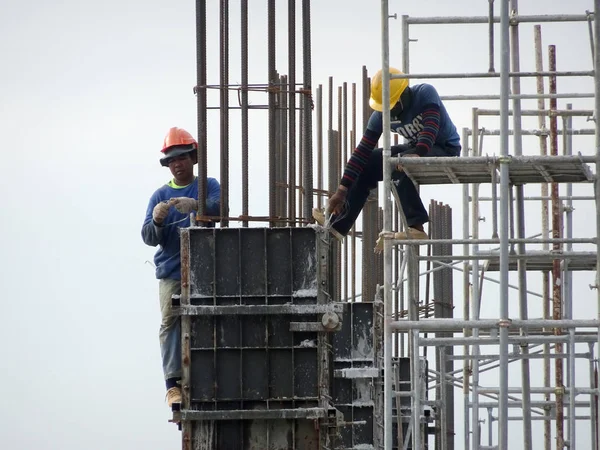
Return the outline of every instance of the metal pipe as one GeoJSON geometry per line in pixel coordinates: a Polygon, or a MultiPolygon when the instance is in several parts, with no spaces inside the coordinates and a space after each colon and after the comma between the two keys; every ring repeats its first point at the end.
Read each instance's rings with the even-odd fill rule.
{"type": "MultiPolygon", "coordinates": [[[[249,214],[249,172],[249,141],[248,136],[249,128],[248,113],[249,109],[248,98],[248,0],[241,0],[241,12],[240,16],[241,22],[241,114],[241,140],[242,186],[242,216],[246,218],[249,214]]],[[[242,227],[248,227],[249,223],[248,220],[242,220],[242,227]]]]}
{"type": "Polygon", "coordinates": [[[421,366],[421,362],[419,356],[419,330],[414,330],[412,334],[411,365],[413,369],[411,378],[412,378],[413,399],[411,412],[413,420],[413,443],[412,448],[415,450],[421,450],[422,446],[422,440],[423,434],[421,430],[421,366]]]}
{"type": "MultiPolygon", "coordinates": [[[[471,390],[473,407],[471,411],[472,435],[472,449],[478,449],[480,444],[479,425],[478,391],[479,375],[479,360],[475,359],[472,363],[472,371],[471,369],[472,383],[471,390]]],[[[477,242],[479,238],[479,204],[478,200],[479,184],[472,184],[472,218],[471,216],[472,238],[475,240],[472,245],[472,252],[475,256],[479,251],[479,246],[477,242]]],[[[479,298],[479,259],[473,259],[472,266],[471,293],[471,304],[472,302],[471,317],[476,322],[479,318],[480,305],[479,298]]],[[[477,108],[473,108],[472,113],[472,152],[475,157],[480,156],[478,133],[479,129],[477,108]]],[[[479,329],[475,327],[472,331],[472,335],[475,339],[479,337],[479,329]]],[[[479,353],[479,346],[472,347],[472,354],[476,357],[479,353]]]]}
{"type": "MultiPolygon", "coordinates": [[[[525,330],[545,328],[596,328],[600,327],[600,321],[596,319],[579,319],[575,320],[569,319],[512,319],[508,320],[494,319],[478,319],[464,320],[453,318],[438,318],[428,319],[419,319],[408,320],[405,319],[392,321],[390,327],[394,329],[403,331],[415,329],[423,331],[461,331],[466,328],[476,330],[498,329],[515,330],[513,329],[525,330]]],[[[527,335],[523,335],[520,337],[527,337],[527,335]]],[[[473,336],[475,341],[477,336],[473,336]]]]}
{"type": "MultiPolygon", "coordinates": [[[[549,109],[551,110],[521,110],[519,115],[526,116],[535,116],[546,115],[551,117],[558,116],[580,116],[582,117],[593,116],[594,112],[591,110],[571,110],[567,109],[563,110],[554,109],[556,110],[549,109]]],[[[493,116],[500,115],[500,111],[492,109],[478,109],[479,115],[489,116],[493,116]]],[[[508,114],[513,115],[515,111],[509,110],[508,114]]],[[[554,97],[549,100],[553,101],[558,100],[554,97]]]]}
{"type": "MultiPolygon", "coordinates": [[[[489,22],[488,16],[456,16],[454,17],[411,17],[406,20],[408,24],[416,25],[437,24],[485,24],[489,22]]],[[[509,18],[516,23],[534,23],[557,22],[583,22],[588,20],[588,15],[580,14],[576,15],[566,14],[558,14],[554,15],[525,15],[509,18]]],[[[502,10],[499,18],[498,16],[494,16],[494,23],[502,23],[502,10]]]]}
{"type": "MultiPolygon", "coordinates": [[[[470,388],[469,381],[470,368],[469,363],[466,359],[463,363],[463,392],[464,420],[463,424],[464,440],[463,446],[466,450],[470,450],[470,419],[468,411],[469,397],[470,388]]],[[[463,255],[469,256],[469,184],[463,184],[463,224],[463,255]]],[[[463,320],[469,320],[470,316],[470,301],[469,264],[466,259],[463,264],[463,320]]],[[[467,128],[463,128],[462,137],[462,143],[468,157],[469,152],[467,128]]],[[[463,353],[469,356],[470,350],[468,345],[463,346],[463,353]]],[[[470,337],[470,329],[463,329],[463,336],[470,337]]]]}
{"type": "MultiPolygon", "coordinates": [[[[502,320],[507,321],[509,316],[508,303],[508,262],[508,224],[509,190],[509,173],[507,164],[501,164],[500,169],[500,256],[500,264],[499,315],[502,320]]],[[[508,0],[503,0],[501,4],[501,43],[500,100],[500,127],[502,131],[500,139],[500,152],[502,157],[508,157],[508,131],[509,59],[509,15],[508,0]]],[[[499,386],[502,392],[508,392],[508,347],[509,339],[507,327],[501,327],[499,333],[500,375],[499,386]]],[[[499,450],[508,450],[508,402],[505,394],[500,395],[498,411],[499,415],[498,427],[499,450]]]]}
{"type": "MultiPolygon", "coordinates": [[[[207,175],[207,108],[206,89],[201,87],[206,85],[206,0],[196,0],[196,53],[197,75],[197,110],[197,133],[198,147],[197,151],[198,167],[198,210],[197,219],[205,215],[206,211],[207,175]]],[[[199,225],[206,224],[200,220],[199,225]]]]}
{"type": "Polygon", "coordinates": [[[310,0],[302,0],[302,19],[303,51],[303,120],[302,132],[304,167],[303,178],[304,200],[304,217],[308,218],[312,216],[313,202],[313,162],[312,139],[312,102],[311,98],[312,92],[311,48],[311,31],[310,0]]]}
{"type": "MultiPolygon", "coordinates": [[[[391,264],[392,250],[391,246],[387,241],[384,246],[384,278],[383,282],[384,296],[384,450],[391,450],[393,445],[393,435],[392,430],[393,426],[392,379],[392,333],[390,325],[393,317],[391,292],[392,276],[391,264]]],[[[381,0],[381,23],[382,29],[381,33],[382,45],[382,98],[390,98],[389,49],[389,12],[387,0],[381,0]]],[[[391,156],[390,131],[390,107],[389,102],[383,102],[382,118],[383,122],[383,179],[385,184],[391,177],[391,168],[386,160],[391,156]]],[[[391,230],[391,194],[389,189],[383,189],[384,230],[391,230]]],[[[413,449],[420,450],[420,439],[418,439],[418,426],[414,426],[413,431],[413,449]]],[[[412,388],[418,381],[413,378],[412,388]]],[[[397,426],[403,426],[400,422],[397,426]]]]}
{"type": "MultiPolygon", "coordinates": [[[[316,93],[316,113],[317,145],[317,189],[319,193],[323,191],[323,116],[323,92],[322,85],[319,83],[316,93]]],[[[323,199],[320,193],[317,197],[317,208],[323,208],[323,199]]],[[[329,146],[330,135],[329,128],[327,133],[328,139],[328,144],[329,146]]],[[[330,188],[328,188],[328,192],[330,192],[330,188]]]]}
{"type": "MultiPolygon", "coordinates": [[[[521,361],[521,381],[523,389],[522,397],[523,405],[523,445],[525,450],[532,450],[531,410],[530,375],[530,366],[528,358],[524,357],[521,361]]],[[[528,320],[528,309],[526,260],[519,259],[517,263],[519,291],[519,308],[521,320],[528,320]]],[[[512,101],[513,111],[513,135],[514,155],[522,156],[521,113],[521,100],[515,97],[512,101]]],[[[525,226],[524,188],[522,184],[515,187],[516,193],[516,205],[517,239],[526,237],[525,226]]],[[[511,71],[520,72],[519,31],[517,23],[512,23],[510,29],[510,41],[511,71]]],[[[520,77],[512,77],[512,93],[518,96],[521,92],[520,77]]],[[[513,18],[518,16],[518,0],[510,0],[510,9],[513,18]]],[[[526,254],[525,243],[517,244],[517,254],[526,254]]],[[[522,346],[521,351],[526,356],[529,352],[529,346],[522,346]]],[[[522,330],[520,334],[528,334],[522,330]]]]}
{"type": "Polygon", "coordinates": [[[569,353],[568,357],[569,369],[569,376],[568,385],[570,389],[569,398],[569,447],[575,449],[576,449],[576,423],[575,419],[576,411],[576,401],[575,403],[576,396],[575,385],[576,387],[575,376],[575,353],[576,351],[574,338],[575,336],[575,330],[570,328],[569,333],[570,340],[569,343],[569,353]]]}
{"type": "Polygon", "coordinates": [[[268,67],[268,80],[269,84],[268,99],[268,158],[269,198],[269,215],[270,219],[269,224],[270,227],[274,227],[278,224],[274,219],[276,215],[276,163],[277,159],[276,150],[276,103],[277,99],[276,94],[277,77],[275,65],[276,60],[275,23],[276,14],[275,9],[275,0],[268,0],[267,35],[268,67]]]}
{"type": "MultiPolygon", "coordinates": [[[[352,302],[354,302],[356,298],[356,264],[357,260],[356,253],[356,238],[355,225],[353,225],[351,232],[351,250],[352,255],[351,266],[351,282],[352,302]]],[[[357,123],[356,114],[356,101],[357,103],[356,94],[356,83],[352,83],[352,126],[351,149],[356,148],[356,127],[357,123]]]]}
{"type": "MultiPolygon", "coordinates": [[[[296,157],[296,69],[296,0],[288,0],[288,82],[289,98],[288,103],[289,107],[288,120],[289,165],[288,170],[289,187],[288,194],[288,216],[290,220],[290,226],[294,227],[296,222],[297,215],[296,200],[296,157]]],[[[318,134],[319,143],[322,147],[322,121],[317,118],[318,134]]],[[[318,170],[318,174],[322,183],[322,165],[318,170]]],[[[317,110],[317,114],[322,111],[317,110]]],[[[322,189],[322,185],[318,188],[322,189]]]]}
{"type": "MultiPolygon", "coordinates": [[[[556,409],[556,431],[557,448],[563,449],[565,440],[564,433],[564,400],[562,390],[564,386],[563,379],[563,360],[557,359],[555,363],[556,409]]],[[[556,258],[553,262],[552,275],[553,297],[553,318],[556,320],[562,319],[563,315],[562,294],[561,289],[562,279],[560,261],[556,258]]],[[[552,207],[552,237],[556,239],[561,237],[561,223],[560,202],[558,201],[559,191],[559,187],[558,183],[551,183],[552,207]]],[[[554,156],[558,155],[557,124],[557,117],[550,115],[550,154],[554,156]]],[[[556,70],[556,51],[555,46],[549,45],[549,69],[551,72],[556,70]]],[[[551,93],[556,92],[556,77],[551,76],[549,83],[551,93]]],[[[550,99],[550,110],[557,109],[557,104],[556,99],[550,99]]],[[[556,343],[555,352],[562,353],[562,343],[556,343]]],[[[560,251],[562,246],[556,242],[553,246],[553,251],[560,251]]],[[[555,334],[561,334],[560,328],[554,327],[555,334]]]]}
{"type": "MultiPolygon", "coordinates": [[[[494,165],[509,164],[513,161],[520,163],[571,163],[575,162],[588,163],[597,163],[596,156],[579,155],[575,156],[533,156],[529,155],[515,156],[504,155],[506,156],[499,156],[461,157],[459,162],[463,165],[482,164],[490,164],[494,165]]],[[[404,165],[408,168],[412,165],[418,165],[424,163],[417,158],[409,158],[393,157],[388,160],[391,166],[400,164],[404,165]]],[[[438,166],[436,165],[451,166],[455,161],[449,161],[449,157],[428,157],[426,163],[429,166],[438,166]]],[[[508,134],[505,136],[508,138],[508,134]]]]}
{"type": "MultiPolygon", "coordinates": [[[[572,302],[573,296],[573,274],[569,267],[569,260],[565,260],[563,264],[564,278],[563,290],[565,309],[565,318],[573,319],[573,306],[572,302]]],[[[572,183],[566,183],[566,194],[567,198],[566,203],[563,208],[565,212],[566,238],[568,239],[573,237],[573,203],[571,199],[573,192],[573,188],[572,183]]],[[[563,134],[563,153],[567,156],[572,155],[572,137],[567,134],[563,134]]],[[[568,131],[572,126],[572,117],[563,117],[563,129],[568,131]]],[[[566,251],[573,251],[573,244],[567,241],[566,246],[566,251]]],[[[567,104],[567,110],[572,109],[572,104],[567,104]]],[[[558,200],[561,203],[560,197],[558,200]]],[[[568,372],[569,378],[571,376],[568,372]]]]}
{"type": "MultiPolygon", "coordinates": [[[[583,98],[594,98],[594,93],[561,93],[559,94],[531,94],[509,95],[509,99],[519,98],[520,99],[533,99],[556,98],[564,98],[568,99],[583,98]]],[[[459,94],[457,95],[444,95],[439,97],[443,101],[459,101],[466,100],[470,101],[475,100],[499,100],[501,96],[493,94],[459,94]]],[[[542,69],[536,69],[536,71],[542,71],[542,69]]]]}
{"type": "MultiPolygon", "coordinates": [[[[475,342],[472,337],[468,338],[459,338],[434,338],[420,339],[420,345],[425,346],[450,345],[454,346],[461,345],[472,345],[476,342],[480,345],[499,345],[499,337],[481,337],[475,342]]],[[[564,335],[558,336],[553,335],[543,336],[530,335],[525,337],[511,336],[508,338],[508,342],[513,345],[520,345],[525,343],[530,344],[537,344],[554,343],[559,342],[564,343],[568,343],[568,336],[564,335]]],[[[586,335],[576,335],[576,342],[581,343],[596,342],[597,336],[595,333],[586,335]]],[[[498,368],[499,366],[493,367],[498,368]]]]}
{"type": "MultiPolygon", "coordinates": [[[[541,190],[542,201],[541,206],[541,216],[542,236],[547,237],[549,233],[548,210],[548,183],[541,183],[541,190]]],[[[534,25],[535,66],[536,71],[543,71],[541,25],[534,25]]],[[[545,270],[542,274],[543,304],[543,318],[547,320],[550,316],[549,305],[549,272],[545,270]]],[[[544,421],[544,450],[550,450],[552,440],[550,420],[544,421]]],[[[543,372],[544,386],[550,388],[550,358],[545,358],[543,365],[543,372]]],[[[545,157],[548,153],[547,148],[547,135],[540,135],[540,154],[545,157]]],[[[544,95],[544,81],[543,77],[536,77],[536,89],[538,94],[544,95]]],[[[538,127],[543,130],[546,129],[546,123],[545,116],[542,112],[538,117],[538,127]]],[[[545,110],[545,102],[543,98],[538,98],[538,108],[541,112],[545,110]]],[[[550,353],[549,344],[544,344],[543,354],[549,357],[550,353]]],[[[544,413],[545,417],[550,418],[550,408],[545,408],[544,413]]],[[[543,250],[548,252],[549,248],[548,243],[543,243],[543,250]]],[[[547,393],[544,397],[545,401],[550,401],[551,395],[547,393]]]]}
{"type": "MultiPolygon", "coordinates": [[[[594,86],[595,96],[594,109],[596,120],[595,148],[596,148],[597,167],[600,167],[600,128],[597,123],[600,117],[600,46],[599,42],[600,36],[600,20],[594,20],[594,71],[595,69],[594,86]]],[[[597,311],[599,319],[600,317],[600,242],[597,242],[596,252],[597,258],[595,287],[597,298],[597,311]]],[[[596,208],[596,236],[600,238],[600,221],[597,216],[600,212],[600,177],[596,177],[595,184],[596,208]]],[[[598,448],[598,413],[597,411],[599,399],[597,395],[595,400],[596,416],[596,422],[591,425],[596,429],[596,442],[593,444],[598,448]]],[[[594,17],[597,18],[600,11],[600,0],[594,0],[594,17]]],[[[600,350],[600,330],[598,330],[597,343],[600,350]]],[[[597,372],[596,374],[596,383],[597,381],[597,372]]]]}
{"type": "Polygon", "coordinates": [[[489,67],[488,72],[495,72],[494,65],[494,0],[488,0],[489,5],[488,24],[489,46],[489,67]]]}
{"type": "Polygon", "coordinates": [[[598,434],[597,423],[596,396],[598,391],[594,381],[594,343],[589,343],[589,369],[590,391],[590,412],[591,450],[598,450],[598,434]]]}
{"type": "MultiPolygon", "coordinates": [[[[498,73],[480,72],[481,73],[474,72],[476,73],[433,73],[403,74],[395,74],[390,77],[393,79],[400,79],[409,78],[413,80],[418,79],[449,79],[494,78],[500,77],[498,73]]],[[[594,76],[594,71],[560,71],[555,74],[556,76],[579,77],[594,76]]],[[[509,73],[508,77],[526,77],[547,76],[554,75],[549,72],[520,72],[518,73],[509,73]]]]}
{"type": "MultiPolygon", "coordinates": [[[[348,102],[347,81],[342,84],[342,105],[340,113],[343,118],[340,129],[341,149],[341,155],[340,162],[338,166],[338,174],[341,178],[345,162],[348,161],[348,132],[347,128],[348,102]]],[[[348,239],[345,239],[343,243],[343,260],[344,298],[348,298],[349,292],[349,266],[348,261],[350,256],[348,249],[348,239]]]]}

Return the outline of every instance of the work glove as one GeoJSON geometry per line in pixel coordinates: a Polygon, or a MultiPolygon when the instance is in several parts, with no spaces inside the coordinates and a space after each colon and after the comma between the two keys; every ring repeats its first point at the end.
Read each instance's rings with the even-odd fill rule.
{"type": "Polygon", "coordinates": [[[170,204],[175,207],[177,211],[184,214],[188,214],[193,211],[197,210],[198,206],[197,200],[187,197],[178,197],[170,199],[170,204]]]}
{"type": "Polygon", "coordinates": [[[328,202],[327,209],[327,213],[338,215],[342,213],[346,200],[347,194],[347,190],[339,187],[335,193],[331,197],[328,202]]]}
{"type": "Polygon", "coordinates": [[[161,224],[167,216],[169,211],[170,206],[169,203],[165,202],[160,202],[154,207],[152,215],[153,219],[153,221],[157,224],[161,224]]]}
{"type": "MultiPolygon", "coordinates": [[[[420,157],[420,155],[415,153],[407,153],[405,154],[401,154],[397,156],[404,157],[420,157]]],[[[403,168],[401,164],[399,164],[396,166],[396,170],[402,172],[403,170],[403,168]]]]}

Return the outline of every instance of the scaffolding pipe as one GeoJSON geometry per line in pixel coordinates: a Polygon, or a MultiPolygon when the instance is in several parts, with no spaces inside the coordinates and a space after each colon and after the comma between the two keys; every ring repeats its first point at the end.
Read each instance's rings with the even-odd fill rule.
{"type": "Polygon", "coordinates": [[[489,5],[488,24],[489,46],[489,67],[488,72],[495,72],[494,65],[494,0],[488,0],[489,5]]]}
{"type": "MultiPolygon", "coordinates": [[[[600,36],[600,20],[594,20],[594,68],[596,75],[594,79],[594,85],[595,97],[594,110],[596,121],[595,147],[596,149],[597,167],[600,167],[600,126],[597,124],[600,119],[600,46],[599,42],[600,36]]],[[[596,253],[597,257],[596,276],[595,286],[597,299],[597,310],[598,318],[600,318],[600,243],[597,241],[596,253]]],[[[597,176],[595,182],[596,212],[600,211],[600,177],[597,176]]],[[[600,13],[600,0],[594,0],[594,18],[600,13]]],[[[596,439],[595,446],[598,447],[598,418],[596,409],[596,423],[591,425],[596,428],[596,439]]],[[[600,219],[596,216],[596,236],[600,238],[600,219]]],[[[597,338],[598,348],[600,348],[600,331],[599,329],[597,338]]],[[[595,403],[595,407],[598,408],[598,396],[596,396],[595,403]]]]}
{"type": "MultiPolygon", "coordinates": [[[[523,444],[525,450],[532,450],[531,409],[530,378],[530,368],[529,361],[526,357],[521,360],[521,381],[523,388],[522,400],[523,404],[523,444]]],[[[528,320],[526,260],[519,259],[517,263],[519,291],[519,308],[521,320],[528,320]]],[[[512,101],[513,111],[513,136],[514,154],[518,156],[522,155],[521,114],[521,100],[515,97],[512,101]]],[[[516,195],[517,238],[525,238],[525,226],[524,189],[523,185],[515,185],[516,195]]],[[[511,71],[520,72],[519,35],[518,23],[512,22],[510,30],[510,41],[511,71]]],[[[521,92],[520,77],[512,77],[512,93],[518,96],[521,92]]],[[[518,16],[518,0],[510,0],[510,9],[513,18],[518,16]]],[[[521,242],[517,246],[517,252],[522,255],[526,253],[525,243],[521,242]]],[[[529,346],[522,346],[521,351],[525,356],[529,353],[529,346]]],[[[526,335],[525,331],[521,329],[521,334],[526,335]]]]}
{"type": "MultiPolygon", "coordinates": [[[[600,321],[596,319],[579,319],[575,320],[569,319],[510,319],[506,320],[498,319],[479,319],[463,320],[454,318],[450,319],[440,318],[426,318],[418,320],[408,320],[404,319],[391,322],[391,328],[403,331],[417,329],[424,331],[461,331],[466,328],[475,330],[500,329],[504,329],[508,330],[519,329],[527,330],[553,327],[556,328],[596,328],[600,327],[600,321]]],[[[521,337],[526,338],[526,335],[521,337]]]]}
{"type": "Polygon", "coordinates": [[[598,390],[595,385],[594,366],[594,343],[588,343],[589,351],[589,369],[590,391],[590,418],[591,422],[590,426],[591,438],[591,450],[598,450],[597,418],[596,401],[596,397],[598,390]]]}
{"type": "MultiPolygon", "coordinates": [[[[509,172],[507,164],[501,164],[500,169],[500,255],[500,263],[499,316],[503,321],[507,321],[509,316],[508,303],[508,270],[509,266],[508,251],[508,217],[509,195],[509,172]]],[[[502,157],[508,157],[508,128],[509,62],[509,15],[508,0],[502,0],[501,5],[501,56],[500,91],[501,98],[500,105],[501,114],[500,119],[500,128],[502,132],[500,138],[500,151],[502,157]]],[[[508,388],[508,347],[509,339],[507,327],[501,327],[499,333],[500,374],[499,387],[506,392],[508,388]]],[[[500,396],[498,409],[499,417],[498,426],[499,450],[508,450],[508,401],[504,396],[500,396]]]]}
{"type": "MultiPolygon", "coordinates": [[[[391,75],[391,79],[407,79],[409,78],[413,80],[418,79],[460,79],[483,78],[497,78],[501,75],[497,73],[481,72],[477,72],[473,73],[430,73],[406,74],[395,74],[391,75]]],[[[530,72],[508,73],[508,77],[524,77],[549,76],[554,75],[562,77],[585,77],[594,75],[594,71],[559,71],[554,74],[550,72],[530,72]]]]}
{"type": "MultiPolygon", "coordinates": [[[[463,395],[464,417],[463,429],[464,435],[464,446],[465,450],[470,450],[470,420],[468,410],[470,386],[469,381],[469,363],[466,359],[463,363],[463,395]]],[[[463,183],[463,255],[469,256],[469,196],[469,185],[463,183]]],[[[463,320],[469,320],[470,316],[470,299],[469,264],[466,259],[463,263],[463,320]]],[[[463,128],[462,138],[462,142],[466,156],[468,156],[469,152],[467,128],[463,128]]],[[[469,355],[470,349],[468,345],[464,345],[463,349],[464,355],[469,355]]],[[[470,336],[470,329],[463,329],[463,335],[466,337],[470,336]]]]}
{"type": "MultiPolygon", "coordinates": [[[[478,449],[480,444],[479,411],[478,405],[479,369],[479,361],[477,358],[472,361],[472,387],[471,387],[473,407],[471,411],[472,435],[472,449],[478,449]]],[[[478,200],[479,188],[479,184],[474,183],[472,186],[472,215],[471,219],[472,235],[473,242],[472,247],[472,253],[475,255],[479,253],[479,245],[477,241],[479,238],[479,204],[478,200]]],[[[479,260],[474,258],[472,263],[471,298],[472,305],[471,310],[471,319],[478,322],[480,309],[479,282],[479,260]]],[[[472,108],[472,128],[473,132],[472,141],[472,152],[475,157],[480,156],[478,133],[479,130],[477,108],[472,108]]],[[[472,335],[475,339],[479,337],[479,328],[472,328],[472,335]]],[[[475,345],[472,349],[472,353],[476,358],[479,353],[479,346],[475,345]]],[[[467,416],[467,412],[465,412],[465,417],[467,416]]]]}
{"type": "MultiPolygon", "coordinates": [[[[550,94],[545,94],[531,94],[509,95],[509,99],[534,99],[557,98],[565,99],[586,98],[594,98],[594,93],[572,93],[550,94]]],[[[461,101],[466,100],[470,101],[477,100],[499,100],[501,96],[493,94],[459,94],[457,95],[444,95],[439,97],[443,101],[461,101]]],[[[536,71],[542,71],[542,69],[536,69],[536,71]]]]}
{"type": "MultiPolygon", "coordinates": [[[[390,325],[393,317],[391,289],[392,281],[392,269],[391,264],[392,248],[388,241],[384,244],[384,278],[383,282],[384,294],[384,450],[392,450],[393,446],[393,423],[392,364],[392,331],[390,325]]],[[[390,87],[389,60],[389,13],[387,0],[381,0],[382,52],[382,98],[389,98],[390,87]]],[[[382,118],[383,122],[383,178],[385,185],[391,177],[391,168],[386,160],[391,156],[390,129],[390,107],[389,102],[383,102],[382,118]]],[[[391,230],[391,191],[386,187],[383,191],[384,223],[383,230],[391,230]]],[[[420,441],[417,433],[413,433],[413,450],[420,450],[420,441]]],[[[417,381],[413,379],[413,387],[417,381]]],[[[418,430],[418,425],[412,430],[418,430]]],[[[402,426],[401,422],[397,425],[402,426]]]]}
{"type": "MultiPolygon", "coordinates": [[[[455,16],[453,17],[407,17],[406,23],[412,25],[450,24],[485,24],[489,22],[489,18],[485,16],[455,16]]],[[[588,20],[588,15],[581,14],[577,15],[567,14],[556,14],[554,15],[524,15],[510,18],[510,20],[516,23],[536,23],[559,22],[583,22],[588,20]]],[[[494,23],[502,23],[502,10],[500,17],[496,16],[493,18],[494,23]]]]}

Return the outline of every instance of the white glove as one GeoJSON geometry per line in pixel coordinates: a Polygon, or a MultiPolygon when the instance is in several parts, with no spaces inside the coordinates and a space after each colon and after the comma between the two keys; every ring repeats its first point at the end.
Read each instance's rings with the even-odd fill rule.
{"type": "Polygon", "coordinates": [[[154,207],[152,215],[154,222],[158,224],[161,224],[168,214],[170,206],[169,203],[164,202],[160,202],[154,207]]]}
{"type": "Polygon", "coordinates": [[[185,197],[178,197],[170,199],[170,205],[175,207],[178,212],[186,214],[190,213],[198,208],[198,204],[197,200],[191,198],[185,197]]]}

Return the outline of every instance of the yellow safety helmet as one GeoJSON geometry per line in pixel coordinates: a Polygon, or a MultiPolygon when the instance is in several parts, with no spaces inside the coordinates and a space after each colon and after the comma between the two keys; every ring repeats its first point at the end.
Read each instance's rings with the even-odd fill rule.
{"type": "MultiPolygon", "coordinates": [[[[383,90],[382,69],[376,72],[371,81],[371,91],[369,103],[371,108],[377,111],[383,111],[383,103],[382,94],[383,90]]],[[[390,79],[390,96],[389,100],[390,104],[390,108],[393,108],[408,85],[408,79],[404,78],[402,79],[390,79]]],[[[388,72],[391,74],[403,74],[400,70],[390,67],[388,72]]]]}

